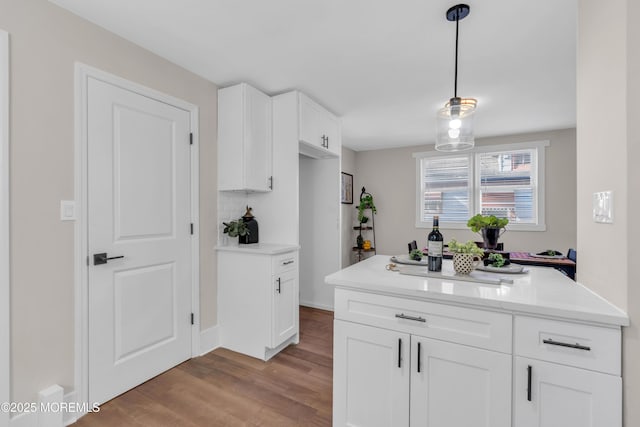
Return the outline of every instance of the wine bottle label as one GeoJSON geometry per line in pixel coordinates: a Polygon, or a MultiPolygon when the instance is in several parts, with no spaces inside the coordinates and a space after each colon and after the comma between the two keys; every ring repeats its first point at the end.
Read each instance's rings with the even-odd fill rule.
{"type": "Polygon", "coordinates": [[[443,242],[441,241],[429,241],[428,244],[428,255],[431,257],[442,257],[443,255],[443,242]]]}

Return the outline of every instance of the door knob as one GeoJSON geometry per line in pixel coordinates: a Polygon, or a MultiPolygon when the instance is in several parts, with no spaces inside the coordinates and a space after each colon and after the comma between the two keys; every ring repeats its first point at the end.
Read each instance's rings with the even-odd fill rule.
{"type": "Polygon", "coordinates": [[[121,256],[107,257],[107,253],[99,253],[93,255],[94,261],[94,265],[100,265],[105,264],[110,260],[124,258],[124,256],[121,256]]]}

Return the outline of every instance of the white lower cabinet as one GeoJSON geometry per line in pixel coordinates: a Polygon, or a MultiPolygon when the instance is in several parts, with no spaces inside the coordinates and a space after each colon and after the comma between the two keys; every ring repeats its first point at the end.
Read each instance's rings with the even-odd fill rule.
{"type": "Polygon", "coordinates": [[[575,321],[543,318],[454,305],[341,288],[335,290],[333,426],[508,427],[618,427],[622,425],[621,335],[619,327],[579,323],[575,321]]]}
{"type": "Polygon", "coordinates": [[[338,320],[334,320],[334,375],[333,426],[401,427],[409,425],[409,392],[410,335],[388,330],[338,320]]]}
{"type": "Polygon", "coordinates": [[[299,292],[298,277],[298,250],[277,254],[218,250],[218,303],[220,330],[220,343],[222,347],[267,361],[290,343],[298,343],[299,321],[298,296],[299,292]]]}
{"type": "Polygon", "coordinates": [[[511,423],[511,355],[415,336],[411,336],[410,413],[410,426],[431,427],[509,427],[511,423]]]}
{"type": "Polygon", "coordinates": [[[610,328],[523,316],[515,316],[514,369],[514,425],[518,427],[575,427],[594,426],[613,427],[622,425],[622,412],[621,348],[619,328],[610,328]]]}
{"type": "Polygon", "coordinates": [[[334,426],[402,426],[459,427],[468,426],[507,427],[511,425],[511,356],[500,353],[389,330],[336,320],[334,327],[334,426]]]}
{"type": "Polygon", "coordinates": [[[608,427],[621,425],[621,377],[517,356],[515,358],[514,383],[515,427],[574,427],[597,426],[608,427]]]}

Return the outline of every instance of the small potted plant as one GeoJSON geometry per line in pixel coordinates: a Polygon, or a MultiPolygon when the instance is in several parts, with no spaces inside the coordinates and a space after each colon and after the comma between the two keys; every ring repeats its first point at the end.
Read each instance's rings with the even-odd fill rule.
{"type": "Polygon", "coordinates": [[[459,243],[453,238],[448,244],[448,248],[449,252],[453,253],[453,264],[454,270],[457,274],[466,275],[470,274],[470,272],[478,266],[482,259],[484,253],[483,250],[478,247],[475,242],[469,241],[466,243],[459,243]]]}
{"type": "Polygon", "coordinates": [[[371,209],[372,214],[376,214],[377,210],[373,201],[373,197],[368,193],[361,196],[358,208],[358,221],[362,224],[368,222],[368,217],[364,214],[366,209],[371,209]]]}
{"type": "Polygon", "coordinates": [[[499,218],[493,215],[487,215],[477,214],[468,220],[467,225],[473,232],[480,233],[482,236],[484,244],[484,248],[490,250],[495,250],[498,245],[498,238],[506,231],[505,227],[510,221],[506,218],[499,218]]]}
{"type": "Polygon", "coordinates": [[[229,237],[239,237],[239,243],[246,243],[248,242],[246,238],[250,233],[249,229],[246,223],[245,223],[241,217],[240,219],[228,222],[229,223],[223,222],[224,227],[223,233],[229,235],[229,237]]]}

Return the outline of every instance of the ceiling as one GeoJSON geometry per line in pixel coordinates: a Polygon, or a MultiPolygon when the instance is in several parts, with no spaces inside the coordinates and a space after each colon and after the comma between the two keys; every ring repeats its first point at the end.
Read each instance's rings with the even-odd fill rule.
{"type": "MultiPolygon", "coordinates": [[[[245,81],[272,95],[295,89],[305,92],[342,118],[344,145],[357,151],[434,143],[435,135],[435,113],[453,94],[455,23],[445,20],[445,12],[455,2],[440,0],[187,0],[50,0],[55,3],[223,87],[245,81]]],[[[574,127],[576,119],[576,36],[577,0],[470,0],[471,14],[460,23],[458,96],[478,98],[475,122],[477,137],[493,136],[574,127]]]]}

